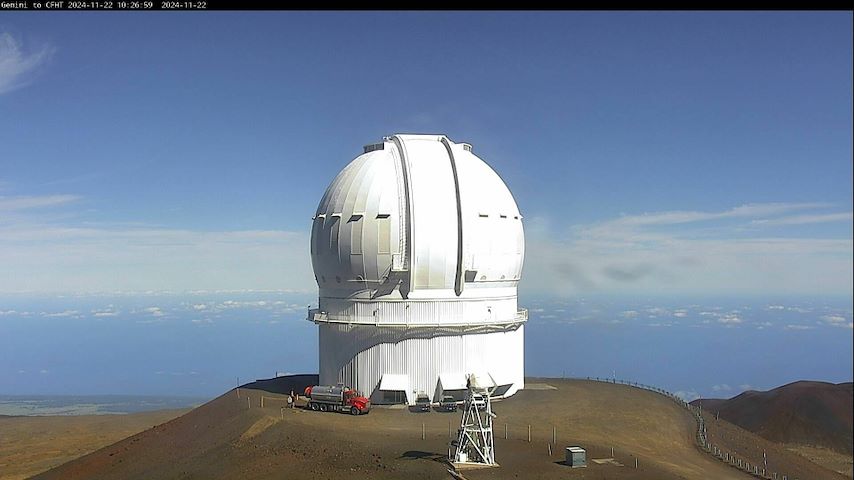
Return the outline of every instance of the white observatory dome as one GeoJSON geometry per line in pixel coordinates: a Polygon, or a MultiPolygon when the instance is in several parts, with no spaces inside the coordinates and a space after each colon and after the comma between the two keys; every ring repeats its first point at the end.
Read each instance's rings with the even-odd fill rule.
{"type": "Polygon", "coordinates": [[[425,135],[396,135],[379,144],[366,146],[365,151],[342,170],[325,192],[314,218],[311,243],[312,262],[321,297],[371,299],[380,294],[416,299],[469,298],[495,294],[481,290],[515,287],[520,277],[524,251],[524,238],[520,213],[511,193],[499,176],[472,152],[470,145],[452,143],[445,136],[425,135]],[[403,167],[401,151],[408,161],[403,167]]]}
{"type": "MultiPolygon", "coordinates": [[[[519,354],[521,358],[521,328],[528,312],[517,309],[516,294],[523,264],[524,244],[522,218],[512,195],[500,177],[464,143],[454,143],[444,135],[395,135],[364,148],[364,153],[348,164],[329,185],[312,220],[311,257],[319,292],[319,306],[308,318],[321,325],[321,382],[347,382],[370,394],[381,384],[375,374],[355,374],[353,364],[362,353],[340,346],[365,336],[352,331],[358,326],[419,328],[432,327],[432,334],[410,331],[392,342],[397,344],[412,336],[463,336],[455,328],[473,326],[483,329],[477,333],[518,331],[519,354]],[[453,332],[436,333],[435,327],[449,327],[453,332]]],[[[475,356],[464,365],[441,367],[462,374],[466,368],[486,369],[488,359],[475,356]]],[[[361,345],[372,350],[384,342],[373,332],[374,345],[361,345]]],[[[408,381],[422,386],[437,378],[408,381]]],[[[389,365],[396,375],[406,375],[399,366],[389,365]]],[[[514,371],[514,384],[523,373],[514,371]]]]}

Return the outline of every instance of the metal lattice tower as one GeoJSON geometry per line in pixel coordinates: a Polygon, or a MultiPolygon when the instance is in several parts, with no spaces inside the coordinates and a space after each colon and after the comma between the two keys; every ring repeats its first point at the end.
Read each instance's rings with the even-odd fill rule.
{"type": "Polygon", "coordinates": [[[456,448],[454,459],[454,463],[496,465],[494,452],[493,419],[497,416],[492,412],[490,396],[496,388],[493,380],[490,387],[482,386],[483,379],[479,379],[473,374],[468,376],[467,390],[459,434],[458,438],[455,444],[456,448]]]}

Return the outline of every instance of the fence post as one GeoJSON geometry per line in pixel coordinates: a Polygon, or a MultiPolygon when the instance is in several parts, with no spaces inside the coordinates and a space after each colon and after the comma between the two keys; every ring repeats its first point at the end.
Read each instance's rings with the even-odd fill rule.
{"type": "Polygon", "coordinates": [[[552,443],[555,444],[556,444],[556,427],[553,426],[553,430],[552,443]]]}
{"type": "Polygon", "coordinates": [[[507,423],[505,423],[504,428],[504,438],[507,439],[508,439],[508,428],[507,423]]]}
{"type": "Polygon", "coordinates": [[[424,440],[425,438],[425,423],[422,422],[422,426],[421,439],[424,440]]]}
{"type": "Polygon", "coordinates": [[[528,428],[528,441],[530,444],[531,440],[531,426],[529,423],[528,428]]]}

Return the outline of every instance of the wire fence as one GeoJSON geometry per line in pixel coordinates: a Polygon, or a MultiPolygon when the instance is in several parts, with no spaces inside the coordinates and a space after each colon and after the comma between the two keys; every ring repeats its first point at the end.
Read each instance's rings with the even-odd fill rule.
{"type": "MultiPolygon", "coordinates": [[[[665,396],[686,410],[694,417],[696,425],[695,442],[700,449],[721,462],[755,477],[770,480],[790,480],[789,475],[768,471],[764,461],[760,464],[740,456],[724,447],[709,441],[707,434],[707,428],[701,407],[692,405],[676,394],[655,386],[633,381],[612,378],[592,377],[574,377],[575,380],[584,380],[629,386],[649,391],[665,396]]],[[[493,435],[497,438],[523,438],[532,443],[532,425],[521,426],[498,422],[494,425],[493,435]],[[522,434],[517,433],[521,430],[522,434]]],[[[261,408],[276,406],[282,410],[282,416],[285,408],[302,407],[296,403],[299,398],[287,403],[287,397],[274,397],[262,395],[252,401],[249,395],[245,395],[247,408],[252,408],[253,404],[261,408]]],[[[549,431],[548,452],[553,455],[552,445],[556,446],[554,451],[557,455],[557,428],[552,426],[549,431]]],[[[455,436],[455,422],[449,419],[447,434],[450,439],[455,436]]],[[[426,438],[428,430],[434,430],[421,423],[420,434],[422,440],[426,438]]],[[[634,468],[638,468],[638,458],[633,456],[634,468]]],[[[610,457],[615,457],[615,449],[610,447],[610,457]]],[[[241,399],[241,393],[238,387],[236,396],[241,399]]],[[[436,434],[431,431],[429,436],[436,434]]],[[[608,454],[604,450],[601,454],[608,454]]],[[[796,476],[792,480],[798,480],[796,476]]]]}
{"type": "MultiPolygon", "coordinates": [[[[696,426],[695,440],[699,448],[723,463],[758,478],[774,480],[789,480],[788,475],[775,472],[769,472],[763,458],[762,465],[754,461],[753,463],[720,446],[709,441],[707,437],[707,430],[701,407],[692,405],[676,394],[661,388],[637,382],[611,378],[589,377],[583,377],[578,379],[625,385],[646,390],[660,394],[672,400],[685,409],[695,418],[696,426]]],[[[796,477],[791,480],[798,480],[796,477]]]]}

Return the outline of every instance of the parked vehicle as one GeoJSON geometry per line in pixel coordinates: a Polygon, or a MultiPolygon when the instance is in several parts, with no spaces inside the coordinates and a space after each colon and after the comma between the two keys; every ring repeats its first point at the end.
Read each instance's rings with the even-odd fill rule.
{"type": "Polygon", "coordinates": [[[328,411],[345,412],[354,415],[358,415],[370,412],[370,403],[369,399],[363,396],[357,391],[340,384],[335,386],[310,386],[305,389],[305,395],[309,400],[307,408],[314,411],[328,411]]]}
{"type": "Polygon", "coordinates": [[[429,398],[424,394],[419,394],[416,399],[415,403],[410,409],[410,411],[415,412],[429,412],[431,408],[431,402],[429,398]]]}
{"type": "Polygon", "coordinates": [[[436,408],[437,411],[451,412],[455,412],[458,408],[457,401],[451,396],[443,396],[441,401],[436,408]]]}

